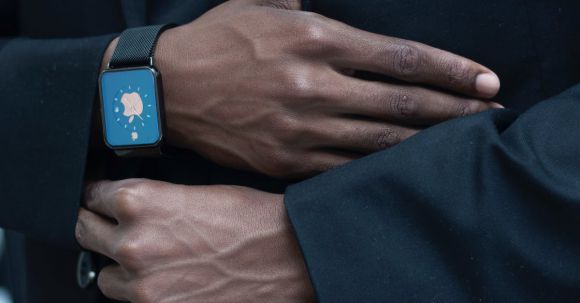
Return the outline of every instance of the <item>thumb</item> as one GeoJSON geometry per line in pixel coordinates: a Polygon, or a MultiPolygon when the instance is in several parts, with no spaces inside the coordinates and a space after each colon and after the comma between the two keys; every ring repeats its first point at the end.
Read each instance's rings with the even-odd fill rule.
{"type": "Polygon", "coordinates": [[[272,7],[273,8],[288,10],[300,10],[302,6],[301,4],[301,0],[244,0],[245,3],[252,4],[260,6],[272,7]]]}

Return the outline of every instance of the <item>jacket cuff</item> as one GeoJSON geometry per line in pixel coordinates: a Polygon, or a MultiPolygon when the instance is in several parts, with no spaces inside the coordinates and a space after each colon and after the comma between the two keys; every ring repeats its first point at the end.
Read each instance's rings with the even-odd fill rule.
{"type": "Polygon", "coordinates": [[[0,113],[0,136],[3,140],[3,147],[0,151],[0,175],[7,176],[0,185],[0,225],[43,240],[70,247],[76,246],[74,231],[83,185],[90,132],[92,110],[97,90],[97,81],[103,54],[114,35],[107,35],[93,38],[40,40],[26,39],[12,39],[0,49],[0,60],[2,67],[0,78],[0,103],[3,109],[0,113]]]}

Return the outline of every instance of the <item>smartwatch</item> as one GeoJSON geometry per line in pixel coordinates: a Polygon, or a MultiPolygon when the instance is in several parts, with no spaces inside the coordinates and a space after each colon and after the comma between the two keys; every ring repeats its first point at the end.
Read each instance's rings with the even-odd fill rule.
{"type": "Polygon", "coordinates": [[[160,156],[163,140],[164,119],[161,75],[154,65],[154,52],[157,40],[162,31],[173,26],[169,25],[156,25],[129,29],[120,35],[116,48],[106,70],[101,73],[99,80],[99,85],[102,121],[105,144],[120,156],[160,156]]]}

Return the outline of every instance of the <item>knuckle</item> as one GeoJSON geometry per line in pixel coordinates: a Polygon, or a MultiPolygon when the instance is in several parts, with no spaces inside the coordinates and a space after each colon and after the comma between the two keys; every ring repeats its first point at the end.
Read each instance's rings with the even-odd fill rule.
{"type": "Polygon", "coordinates": [[[293,157],[291,153],[286,151],[285,149],[278,149],[272,153],[270,157],[273,160],[269,162],[272,163],[264,169],[266,174],[271,176],[278,177],[284,177],[292,175],[295,173],[296,164],[293,157]]]}
{"type": "Polygon", "coordinates": [[[333,100],[336,94],[336,90],[335,86],[329,84],[334,78],[333,72],[325,67],[317,66],[309,66],[301,64],[297,65],[293,64],[284,67],[276,77],[277,81],[272,91],[268,93],[289,105],[289,108],[295,108],[310,107],[324,101],[333,100]]]}
{"type": "Polygon", "coordinates": [[[279,114],[274,116],[273,127],[277,135],[282,139],[286,140],[293,139],[298,131],[300,124],[297,119],[284,112],[285,113],[279,114]]]}
{"type": "Polygon", "coordinates": [[[116,207],[118,215],[123,218],[133,218],[137,216],[139,212],[139,206],[136,198],[134,194],[124,191],[118,195],[121,195],[117,201],[117,205],[116,207]]]}
{"type": "Polygon", "coordinates": [[[393,54],[392,63],[393,70],[405,79],[409,78],[413,78],[417,73],[418,69],[420,65],[420,52],[417,47],[410,45],[405,44],[402,44],[394,46],[395,49],[393,54]]]}
{"type": "Polygon", "coordinates": [[[465,117],[473,114],[477,111],[473,105],[475,103],[469,102],[458,102],[458,103],[455,109],[455,116],[460,117],[465,117]]]}
{"type": "Polygon", "coordinates": [[[157,302],[154,291],[155,287],[151,287],[147,281],[143,279],[139,279],[132,282],[131,289],[132,296],[133,298],[132,302],[139,303],[155,303],[157,302]]]}
{"type": "Polygon", "coordinates": [[[133,201],[136,197],[136,192],[133,186],[124,186],[119,188],[114,192],[113,197],[114,201],[119,204],[124,203],[131,201],[133,201]]]}
{"type": "Polygon", "coordinates": [[[262,6],[266,6],[278,9],[289,10],[300,9],[301,5],[300,1],[296,0],[265,0],[259,5],[262,6]]]}
{"type": "Polygon", "coordinates": [[[114,194],[114,200],[116,204],[116,208],[120,216],[127,218],[132,218],[138,215],[140,208],[140,203],[139,198],[147,187],[144,182],[141,182],[133,184],[124,186],[119,188],[114,194]]]}
{"type": "Polygon", "coordinates": [[[104,273],[105,272],[101,272],[98,276],[97,281],[97,285],[101,291],[104,291],[106,288],[106,279],[104,273]]]}
{"type": "Polygon", "coordinates": [[[313,76],[313,72],[308,69],[309,68],[304,67],[299,69],[289,70],[286,76],[286,90],[292,94],[295,98],[300,99],[310,99],[315,97],[317,90],[315,86],[315,80],[313,76]]]}
{"type": "Polygon", "coordinates": [[[470,65],[468,61],[463,59],[461,60],[456,60],[450,59],[445,64],[445,72],[446,78],[449,84],[453,86],[464,85],[470,81],[470,65]]]}
{"type": "Polygon", "coordinates": [[[304,16],[304,17],[312,22],[316,23],[321,24],[328,21],[328,18],[318,13],[304,11],[300,13],[304,16]]]}
{"type": "Polygon", "coordinates": [[[373,137],[373,145],[379,150],[385,149],[393,146],[401,142],[401,139],[400,134],[393,129],[389,127],[386,127],[383,129],[373,137]]]}
{"type": "Polygon", "coordinates": [[[331,29],[326,18],[319,14],[308,12],[303,13],[303,17],[296,20],[297,23],[295,32],[297,33],[297,37],[300,41],[302,46],[308,49],[324,51],[332,44],[331,36],[331,29]]]}
{"type": "Polygon", "coordinates": [[[301,140],[301,138],[305,132],[300,122],[286,112],[281,112],[271,116],[271,122],[268,123],[272,136],[272,140],[269,140],[267,144],[268,156],[266,162],[270,164],[275,163],[279,163],[290,157],[288,150],[292,148],[295,144],[301,140]]]}
{"type": "Polygon", "coordinates": [[[326,17],[318,13],[310,11],[305,11],[301,12],[302,15],[311,20],[326,20],[326,17]]]}
{"type": "Polygon", "coordinates": [[[402,118],[407,118],[411,117],[416,113],[417,109],[417,102],[412,98],[411,94],[403,91],[400,91],[395,93],[390,96],[389,105],[389,110],[394,113],[398,116],[402,118]]]}
{"type": "Polygon", "coordinates": [[[141,255],[143,250],[140,244],[136,241],[125,241],[118,245],[115,250],[114,254],[117,259],[122,263],[122,265],[128,268],[138,268],[140,263],[141,255]]]}
{"type": "Polygon", "coordinates": [[[107,267],[100,272],[97,278],[97,286],[105,296],[110,297],[112,294],[110,276],[111,276],[110,271],[107,267]]]}
{"type": "Polygon", "coordinates": [[[109,296],[109,286],[107,277],[105,271],[101,271],[101,272],[98,276],[97,281],[97,285],[98,287],[105,296],[109,296]]]}
{"type": "Polygon", "coordinates": [[[321,23],[316,19],[309,17],[308,21],[304,23],[302,27],[301,34],[303,39],[310,42],[318,43],[322,41],[325,36],[324,34],[325,30],[321,23]]]}

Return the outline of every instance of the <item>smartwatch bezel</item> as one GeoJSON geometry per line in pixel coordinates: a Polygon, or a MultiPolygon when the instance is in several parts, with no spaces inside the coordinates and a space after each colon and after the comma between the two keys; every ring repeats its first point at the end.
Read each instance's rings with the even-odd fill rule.
{"type": "Polygon", "coordinates": [[[161,147],[164,140],[165,131],[164,114],[165,113],[164,108],[161,74],[155,66],[149,66],[125,67],[121,68],[109,68],[101,72],[99,76],[99,88],[100,110],[103,135],[105,145],[112,150],[116,151],[136,151],[146,149],[161,147]],[[104,100],[102,88],[102,80],[105,74],[109,73],[133,71],[135,70],[149,70],[152,74],[154,78],[154,85],[156,100],[159,137],[157,141],[151,144],[141,144],[133,145],[115,146],[111,145],[107,137],[107,125],[105,120],[104,105],[105,100],[104,100]]]}

